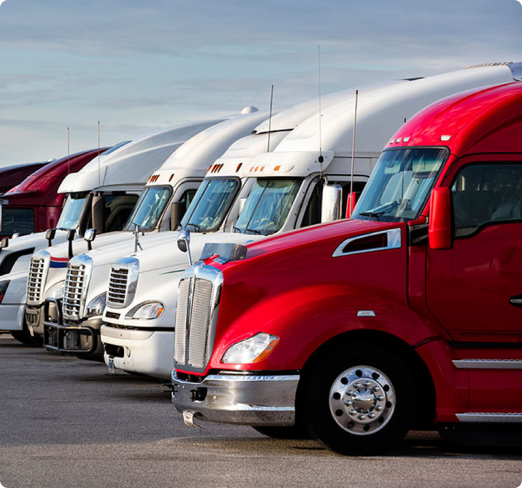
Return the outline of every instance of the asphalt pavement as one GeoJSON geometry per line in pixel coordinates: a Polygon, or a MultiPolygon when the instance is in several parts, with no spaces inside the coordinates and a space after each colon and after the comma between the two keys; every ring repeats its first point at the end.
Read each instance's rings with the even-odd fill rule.
{"type": "Polygon", "coordinates": [[[434,432],[412,432],[399,447],[385,456],[365,457],[343,457],[327,451],[311,440],[273,440],[255,432],[252,428],[205,423],[201,429],[188,428],[171,404],[169,390],[158,380],[118,372],[110,376],[105,365],[50,353],[41,348],[23,346],[7,335],[0,335],[0,488],[34,488],[177,487],[319,487],[369,488],[374,487],[497,487],[516,488],[522,484],[522,451],[517,449],[465,448],[446,443],[434,432]]]}

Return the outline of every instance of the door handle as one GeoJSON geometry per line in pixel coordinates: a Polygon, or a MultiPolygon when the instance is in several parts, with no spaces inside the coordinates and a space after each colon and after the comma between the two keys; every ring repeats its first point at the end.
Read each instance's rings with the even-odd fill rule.
{"type": "Polygon", "coordinates": [[[509,301],[511,305],[522,308],[522,295],[516,295],[518,296],[511,297],[509,301]]]}

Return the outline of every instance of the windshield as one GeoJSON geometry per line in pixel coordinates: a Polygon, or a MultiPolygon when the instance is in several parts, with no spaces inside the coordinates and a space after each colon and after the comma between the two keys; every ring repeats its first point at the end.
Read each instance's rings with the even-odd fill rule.
{"type": "Polygon", "coordinates": [[[171,192],[171,187],[158,187],[155,186],[146,188],[140,197],[139,201],[129,219],[126,226],[126,230],[134,230],[137,224],[141,230],[147,231],[153,230],[156,226],[170,198],[171,192]]]}
{"type": "Polygon", "coordinates": [[[425,205],[438,174],[449,153],[445,148],[405,148],[383,152],[373,173],[352,215],[354,219],[388,221],[392,222],[413,220],[419,217],[425,205]]]}
{"type": "Polygon", "coordinates": [[[235,227],[236,232],[255,234],[268,235],[275,233],[283,226],[301,184],[301,180],[291,179],[287,180],[279,179],[266,180],[260,179],[256,182],[247,200],[235,227]]]}
{"type": "Polygon", "coordinates": [[[89,194],[88,192],[69,194],[67,198],[59,220],[57,226],[58,229],[62,229],[69,230],[76,229],[82,212],[89,194]]]}
{"type": "Polygon", "coordinates": [[[240,182],[237,178],[229,179],[208,179],[203,181],[182,221],[181,226],[189,228],[197,232],[210,232],[218,230],[240,186],[240,182]]]}

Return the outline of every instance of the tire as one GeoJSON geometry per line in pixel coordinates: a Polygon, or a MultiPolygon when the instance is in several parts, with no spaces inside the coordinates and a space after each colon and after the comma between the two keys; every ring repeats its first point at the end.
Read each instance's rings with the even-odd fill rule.
{"type": "Polygon", "coordinates": [[[413,378],[407,365],[396,352],[377,344],[359,342],[336,347],[316,361],[306,374],[299,406],[305,424],[312,438],[316,440],[330,450],[343,455],[372,455],[382,453],[392,448],[402,440],[410,428],[415,417],[417,398],[413,378]]]}
{"type": "Polygon", "coordinates": [[[14,339],[21,343],[25,345],[32,346],[43,345],[38,343],[35,339],[30,333],[24,319],[23,329],[18,331],[10,331],[14,339]]]}
{"type": "Polygon", "coordinates": [[[14,339],[15,339],[19,342],[25,345],[33,346],[37,345],[33,342],[33,340],[29,333],[24,329],[25,330],[17,331],[12,331],[10,332],[14,339]]]}

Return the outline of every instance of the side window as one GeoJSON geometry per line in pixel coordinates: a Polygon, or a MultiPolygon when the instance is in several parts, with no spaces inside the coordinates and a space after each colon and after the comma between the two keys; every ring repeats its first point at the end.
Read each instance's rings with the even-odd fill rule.
{"type": "MultiPolygon", "coordinates": [[[[307,205],[305,213],[301,223],[300,227],[305,227],[321,223],[322,197],[322,193],[321,188],[318,183],[316,183],[310,199],[307,205]]],[[[338,184],[343,187],[342,204],[342,216],[346,215],[347,200],[350,192],[350,181],[330,181],[330,184],[338,184]]],[[[366,183],[358,181],[354,181],[353,188],[353,192],[361,193],[366,183]]]]}
{"type": "Polygon", "coordinates": [[[124,195],[112,195],[106,197],[105,218],[105,224],[106,232],[118,231],[122,230],[130,215],[138,199],[138,195],[129,194],[124,195]]]}
{"type": "Polygon", "coordinates": [[[9,206],[3,206],[3,226],[2,235],[11,235],[18,232],[21,235],[25,235],[34,232],[34,214],[32,209],[23,209],[9,208],[9,206]]]}
{"type": "Polygon", "coordinates": [[[186,209],[188,209],[197,191],[197,189],[193,188],[195,189],[190,189],[184,192],[180,199],[180,202],[185,202],[186,206],[186,209]]]}
{"type": "Polygon", "coordinates": [[[452,186],[452,193],[455,229],[455,236],[460,237],[470,235],[480,226],[489,222],[517,220],[522,219],[522,163],[511,164],[507,163],[499,164],[479,164],[466,166],[459,172],[452,186]]]}

